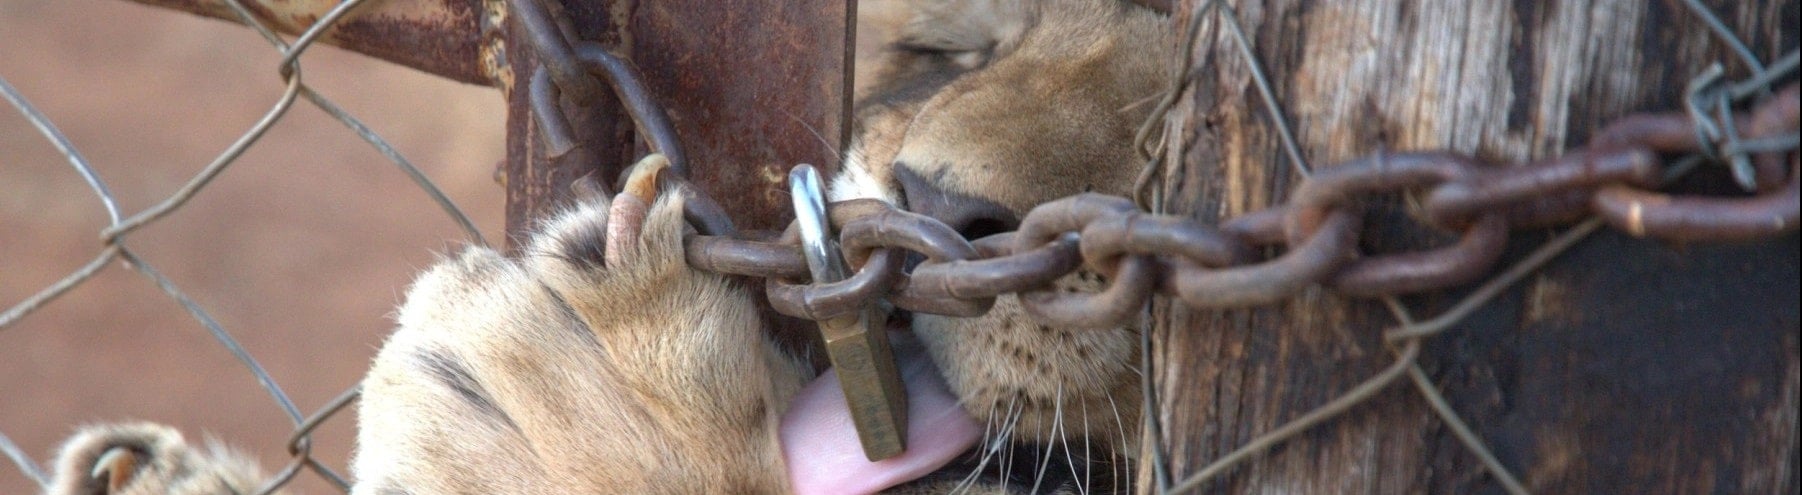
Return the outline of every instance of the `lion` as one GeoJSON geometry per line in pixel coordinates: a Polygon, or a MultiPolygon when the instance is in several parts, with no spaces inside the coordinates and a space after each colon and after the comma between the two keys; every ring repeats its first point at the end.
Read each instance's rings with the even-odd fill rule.
{"type": "MultiPolygon", "coordinates": [[[[1002,296],[987,314],[969,319],[916,313],[894,337],[909,395],[907,452],[876,463],[863,458],[832,372],[816,373],[807,360],[772,342],[749,283],[689,268],[682,256],[683,206],[693,192],[664,179],[668,162],[653,154],[634,166],[618,196],[580,195],[563,212],[543,221],[514,257],[480,246],[450,254],[415,280],[397,314],[398,328],[384,343],[364,381],[353,464],[354,493],[1117,493],[1131,491],[1140,439],[1139,324],[1109,329],[1064,329],[1033,322],[1013,296],[1002,296]]],[[[1173,48],[1166,16],[1120,0],[865,0],[860,6],[854,140],[827,192],[833,201],[872,198],[937,219],[971,239],[1014,229],[1028,209],[1052,199],[1085,192],[1126,194],[1140,168],[1132,137],[1166,82],[1173,48]]],[[[195,454],[172,429],[144,425],[138,428],[101,427],[81,432],[62,449],[51,494],[244,493],[254,490],[256,467],[236,454],[195,454]]],[[[1096,273],[1078,272],[1056,283],[1062,290],[1094,290],[1105,282],[1096,273]]]]}
{"type": "Polygon", "coordinates": [[[87,495],[120,494],[136,495],[167,494],[188,495],[253,493],[265,481],[260,466],[251,458],[211,440],[206,450],[197,450],[190,446],[180,432],[168,426],[152,423],[134,422],[89,426],[67,439],[59,449],[47,493],[59,495],[87,495]]]}

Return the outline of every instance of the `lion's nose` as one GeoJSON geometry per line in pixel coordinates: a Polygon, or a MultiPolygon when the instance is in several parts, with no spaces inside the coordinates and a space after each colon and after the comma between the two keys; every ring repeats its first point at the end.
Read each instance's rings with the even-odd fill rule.
{"type": "Polygon", "coordinates": [[[954,229],[967,239],[972,240],[1016,229],[1019,223],[1019,216],[1000,204],[970,195],[945,190],[898,162],[893,169],[902,189],[909,210],[941,221],[954,229]]]}

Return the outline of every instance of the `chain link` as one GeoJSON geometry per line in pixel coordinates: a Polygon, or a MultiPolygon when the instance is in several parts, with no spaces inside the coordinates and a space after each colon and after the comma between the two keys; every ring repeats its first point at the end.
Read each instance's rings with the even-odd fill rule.
{"type": "Polygon", "coordinates": [[[548,149],[554,156],[576,142],[560,105],[591,102],[602,79],[619,97],[652,150],[671,156],[676,186],[691,190],[687,216],[700,232],[684,240],[689,265],[705,271],[764,279],[769,301],[778,312],[815,321],[840,316],[881,300],[913,312],[967,317],[984,314],[1001,295],[1017,294],[1025,310],[1041,323],[1066,327],[1116,327],[1135,317],[1151,294],[1165,294],[1202,309],[1273,304],[1318,284],[1348,296],[1373,298],[1438,290],[1467,284],[1491,271],[1506,247],[1510,230],[1569,223],[1593,214],[1633,236],[1679,241],[1756,239],[1794,231],[1797,224],[1799,170],[1795,156],[1799,90],[1794,83],[1740,114],[1730,105],[1760,95],[1776,79],[1766,74],[1794,72],[1796,53],[1789,54],[1754,81],[1729,84],[1703,75],[1686,98],[1688,112],[1628,115],[1606,126],[1586,145],[1563,155],[1516,166],[1502,166],[1450,151],[1386,152],[1324,168],[1306,176],[1287,203],[1212,225],[1189,217],[1147,213],[1128,198],[1087,193],[1042,204],[1026,214],[1017,231],[966,241],[942,222],[870,199],[829,205],[841,248],[857,271],[846,280],[812,285],[793,228],[781,236],[736,233],[718,205],[685,182],[686,161],[665,113],[648,95],[633,67],[593,42],[569,42],[538,0],[509,0],[544,66],[532,76],[532,104],[548,149]],[[1359,253],[1363,203],[1384,194],[1412,194],[1421,199],[1416,216],[1424,226],[1459,236],[1457,241],[1439,248],[1399,253],[1359,253]],[[1752,197],[1681,196],[1657,192],[1667,170],[1660,156],[1698,152],[1735,167],[1748,163],[1752,197]],[[1094,292],[1058,290],[1057,280],[1084,269],[1102,276],[1103,286],[1094,292]],[[1275,248],[1277,256],[1258,260],[1259,248],[1275,248]],[[924,259],[908,270],[909,258],[924,259]]]}
{"type": "Polygon", "coordinates": [[[1666,172],[1660,155],[1707,151],[1690,114],[1631,114],[1605,127],[1589,145],[1564,155],[1516,166],[1501,166],[1452,152],[1383,153],[1325,168],[1304,179],[1288,203],[1211,226],[1191,218],[1145,213],[1126,198],[1088,193],[1042,204],[1027,214],[1017,231],[962,244],[943,223],[868,200],[831,206],[849,259],[874,273],[853,291],[844,282],[813,287],[795,286],[800,256],[774,254],[795,249],[794,244],[700,235],[690,237],[687,256],[693,266],[725,273],[773,279],[768,296],[780,312],[805,319],[837,314],[881,297],[910,311],[959,316],[979,315],[999,294],[1018,293],[1024,306],[1040,323],[1072,327],[1114,327],[1133,317],[1151,293],[1171,295],[1194,307],[1223,308],[1274,303],[1316,284],[1353,297],[1380,297],[1444,289],[1469,283],[1492,270],[1507,243],[1509,231],[1565,223],[1594,213],[1630,235],[1677,241],[1738,240],[1778,235],[1796,230],[1799,174],[1793,137],[1797,128],[1798,87],[1792,84],[1745,114],[1727,117],[1745,136],[1714,150],[1748,155],[1754,165],[1756,194],[1746,198],[1673,195],[1656,191],[1666,172]],[[1455,244],[1422,251],[1380,254],[1357,252],[1362,203],[1379,194],[1413,193],[1424,199],[1417,213],[1424,226],[1460,235],[1455,244]],[[1097,292],[1059,292],[1052,282],[1083,268],[1106,277],[1106,286],[1097,292]],[[919,253],[928,259],[910,272],[896,274],[892,249],[919,253]],[[1268,260],[1255,260],[1255,247],[1277,246],[1283,253],[1268,260]]]}
{"type": "MultiPolygon", "coordinates": [[[[847,260],[858,270],[842,282],[812,283],[793,227],[781,236],[737,231],[719,205],[685,181],[689,163],[665,111],[652,99],[631,64],[592,41],[572,41],[568,26],[540,0],[504,0],[540,64],[528,79],[529,104],[549,159],[561,159],[577,148],[579,130],[564,109],[585,109],[610,88],[621,101],[649,148],[670,158],[675,173],[668,187],[689,190],[686,217],[698,232],[684,240],[687,260],[695,269],[764,279],[769,300],[782,313],[817,320],[840,316],[880,300],[914,312],[959,316],[983,315],[1002,295],[1017,294],[1028,313],[1043,323],[1066,327],[1110,327],[1134,318],[1152,294],[1170,295],[1193,307],[1218,308],[1272,304],[1316,285],[1353,297],[1382,297],[1462,286],[1492,270],[1513,230],[1559,225],[1592,216],[1629,235],[1673,241],[1733,241],[1782,235],[1796,230],[1802,195],[1802,155],[1798,155],[1798,84],[1772,92],[1773,83],[1792,76],[1799,62],[1794,51],[1765,68],[1736,43],[1756,74],[1745,81],[1725,81],[1718,66],[1694,80],[1681,112],[1628,115],[1600,129],[1584,147],[1544,160],[1508,167],[1449,152],[1385,152],[1322,169],[1304,178],[1287,203],[1212,225],[1190,217],[1149,213],[1127,198],[1086,193],[1048,203],[1028,212],[1018,231],[968,241],[939,221],[872,200],[833,204],[829,211],[847,260]],[[1393,193],[1421,198],[1414,213],[1423,226],[1458,235],[1458,241],[1440,248],[1400,253],[1359,253],[1363,203],[1393,193]],[[1681,195],[1658,191],[1673,174],[1664,157],[1698,153],[1728,168],[1746,194],[1717,196],[1681,195]],[[1093,292],[1061,292],[1055,283],[1083,269],[1103,277],[1103,287],[1093,292]]],[[[260,492],[278,489],[303,470],[315,471],[337,488],[349,483],[311,456],[311,432],[357,398],[355,387],[307,418],[213,319],[126,247],[127,235],[179,208],[249,146],[299,98],[306,98],[346,124],[409,172],[479,244],[480,234],[420,173],[360,123],[302,83],[299,57],[322,33],[361,2],[352,0],[335,7],[292,43],[285,42],[236,0],[227,0],[231,12],[284,52],[279,72],[288,87],[273,110],[186,186],[158,206],[123,218],[103,183],[52,127],[44,129],[98,193],[112,221],[102,234],[105,248],[92,263],[0,315],[0,329],[79,284],[113,260],[124,259],[185,306],[260,379],[296,425],[287,446],[292,459],[260,492]]],[[[1388,339],[1408,341],[1402,360],[1382,380],[1396,378],[1419,350],[1417,339],[1445,325],[1427,322],[1390,333],[1388,339]]],[[[1156,160],[1162,139],[1148,126],[1137,134],[1137,147],[1156,160]]],[[[1277,126],[1293,164],[1306,170],[1284,124],[1277,126]]],[[[1357,401],[1347,400],[1309,415],[1325,418],[1357,401]]],[[[1250,50],[1236,24],[1228,23],[1243,50],[1250,50]]],[[[21,100],[14,101],[35,123],[41,119],[21,100]]],[[[1188,59],[1172,77],[1188,78],[1188,59]]],[[[1298,431],[1309,422],[1297,421],[1283,431],[1298,431]]],[[[1153,113],[1169,109],[1174,92],[1153,113]]],[[[1147,189],[1148,174],[1134,191],[1147,189]]]]}
{"type": "MultiPolygon", "coordinates": [[[[1655,191],[1666,172],[1659,156],[1703,150],[1694,123],[1685,113],[1642,113],[1609,124],[1588,147],[1521,166],[1505,167],[1445,151],[1386,153],[1322,169],[1304,179],[1287,203],[1212,227],[1191,218],[1139,211],[1129,199],[1087,193],[1041,205],[1027,214],[1018,231],[965,244],[953,241],[950,228],[925,217],[865,203],[834,205],[834,211],[857,208],[860,214],[835,214],[842,237],[854,264],[873,246],[918,252],[929,259],[907,274],[891,275],[893,259],[865,265],[884,277],[865,277],[855,302],[851,292],[834,292],[832,303],[848,308],[883,296],[906,310],[969,317],[1004,293],[1019,293],[1026,310],[1046,325],[1102,329],[1131,319],[1152,293],[1165,293],[1198,308],[1235,308],[1280,301],[1317,283],[1352,297],[1380,297],[1456,287],[1489,273],[1506,246],[1509,229],[1532,229],[1597,214],[1633,237],[1684,240],[1767,238],[1797,229],[1798,175],[1793,141],[1753,149],[1745,143],[1796,134],[1798,87],[1792,84],[1747,114],[1731,117],[1746,134],[1737,151],[1753,158],[1758,193],[1745,199],[1722,196],[1676,196],[1655,191]],[[1361,205],[1377,195],[1419,193],[1423,225],[1461,235],[1451,246],[1397,254],[1357,253],[1361,205]],[[1095,293],[1057,292],[1051,283],[1081,268],[1106,276],[1106,287],[1095,293]],[[1251,252],[1275,244],[1284,254],[1258,262],[1251,252]],[[971,257],[971,244],[991,247],[971,257]]],[[[731,274],[795,280],[795,260],[768,256],[785,245],[696,235],[688,241],[690,264],[731,274]]],[[[768,296],[780,312],[808,319],[822,315],[822,296],[782,282],[768,296]]]]}
{"type": "MultiPolygon", "coordinates": [[[[1158,444],[1152,444],[1156,487],[1177,493],[1194,488],[1225,469],[1359,403],[1406,373],[1439,415],[1510,493],[1527,491],[1448,406],[1414,361],[1420,350],[1419,336],[1431,335],[1604,223],[1636,237],[1676,241],[1730,241],[1778,236],[1797,229],[1802,159],[1797,157],[1798,85],[1771,93],[1777,82],[1792,79],[1799,62],[1795,51],[1766,67],[1710,12],[1694,0],[1685,3],[1754,69],[1746,81],[1726,82],[1718,65],[1692,81],[1683,112],[1627,115],[1600,129],[1586,145],[1556,157],[1506,167],[1449,151],[1385,152],[1315,171],[1306,162],[1230,4],[1209,0],[1195,13],[1184,43],[1192,44],[1205,13],[1219,13],[1247,64],[1289,161],[1302,180],[1288,202],[1214,224],[1155,210],[1155,182],[1167,172],[1166,147],[1182,145],[1161,136],[1162,121],[1191,76],[1192,49],[1171,74],[1173,84],[1135,135],[1134,146],[1148,163],[1131,188],[1135,200],[1087,193],[1042,204],[1027,214],[1017,231],[966,241],[941,222],[875,202],[850,202],[828,206],[840,245],[857,272],[847,280],[810,284],[793,225],[785,236],[735,232],[707,196],[693,193],[687,216],[700,232],[685,239],[685,257],[695,269],[764,279],[768,299],[778,312],[819,321],[882,302],[915,312],[966,317],[985,314],[1000,295],[1016,294],[1027,313],[1043,324],[1065,327],[1114,327],[1136,319],[1152,294],[1164,294],[1201,309],[1275,304],[1317,285],[1351,297],[1380,298],[1405,325],[1386,336],[1402,345],[1395,365],[1336,400],[1272,431],[1171,488],[1158,444]],[[1372,197],[1397,194],[1414,198],[1412,214],[1424,227],[1458,236],[1449,246],[1400,253],[1360,253],[1363,207],[1372,197]],[[1510,231],[1579,223],[1576,227],[1475,290],[1456,310],[1417,325],[1393,296],[1464,286],[1491,272],[1508,244],[1510,231]],[[1696,156],[1724,165],[1749,195],[1677,195],[1658,191],[1697,163],[1696,156]],[[1059,280],[1083,269],[1103,278],[1098,291],[1060,291],[1059,280]]],[[[662,112],[642,98],[642,88],[632,88],[629,65],[607,66],[616,90],[654,150],[676,149],[673,135],[656,127],[662,112]]],[[[547,134],[570,132],[558,109],[556,88],[538,90],[568,71],[534,77],[533,106],[547,134]]],[[[1159,438],[1157,416],[1147,410],[1149,436],[1159,438]]],[[[550,29],[535,29],[534,42],[549,40],[550,29]]],[[[548,149],[558,150],[558,136],[546,135],[548,149]]]]}

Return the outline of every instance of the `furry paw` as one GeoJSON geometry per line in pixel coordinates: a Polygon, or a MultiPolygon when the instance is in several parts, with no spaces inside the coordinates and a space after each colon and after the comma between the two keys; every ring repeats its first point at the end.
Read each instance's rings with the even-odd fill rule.
{"type": "Polygon", "coordinates": [[[263,481],[260,467],[247,457],[210,441],[206,451],[198,451],[188,445],[179,432],[167,426],[151,423],[127,423],[84,427],[59,447],[52,484],[47,493],[51,495],[220,495],[253,493],[263,481]]]}
{"type": "Polygon", "coordinates": [[[623,192],[612,200],[590,196],[544,224],[514,259],[478,246],[439,263],[416,281],[398,315],[400,327],[382,348],[366,381],[359,420],[356,493],[385,493],[389,488],[421,493],[764,493],[786,490],[775,428],[783,407],[811,373],[768,341],[748,290],[724,278],[688,268],[682,253],[684,195],[657,184],[668,162],[655,155],[637,164],[623,192]]]}

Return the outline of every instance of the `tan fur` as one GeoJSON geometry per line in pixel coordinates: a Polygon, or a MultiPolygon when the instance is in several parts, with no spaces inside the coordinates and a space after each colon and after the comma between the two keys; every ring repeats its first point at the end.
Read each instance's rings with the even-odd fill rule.
{"type": "Polygon", "coordinates": [[[84,427],[60,446],[54,466],[55,474],[46,493],[50,495],[219,495],[237,493],[253,493],[264,481],[260,468],[249,458],[213,442],[202,452],[190,447],[179,432],[170,427],[148,423],[122,423],[84,427]]]}
{"type": "Polygon", "coordinates": [[[401,327],[382,349],[365,384],[355,469],[359,481],[355,493],[379,493],[390,486],[421,493],[774,493],[786,487],[774,421],[810,372],[797,361],[777,353],[765,338],[748,292],[721,277],[688,269],[681,255],[681,200],[666,198],[652,205],[640,241],[617,266],[603,266],[578,248],[602,243],[606,205],[585,204],[554,221],[518,261],[483,248],[473,248],[429,271],[416,282],[399,314],[401,327]],[[421,364],[421,355],[458,362],[480,389],[466,392],[447,386],[442,372],[421,364]]]}
{"type": "MultiPolygon", "coordinates": [[[[1086,191],[1125,195],[1141,165],[1131,146],[1134,131],[1151,110],[1146,99],[1159,94],[1170,54],[1166,18],[1116,1],[1048,0],[1038,2],[929,2],[894,35],[902,44],[937,39],[947,51],[989,46],[984,64],[970,70],[954,58],[915,53],[889,56],[883,69],[868,69],[885,75],[858,109],[859,138],[844,177],[835,183],[834,198],[877,197],[905,204],[894,169],[905,168],[942,191],[997,203],[1018,217],[1042,202],[1086,191]],[[884,92],[919,94],[884,98],[884,92]],[[970,15],[971,8],[986,8],[984,15],[970,15]],[[952,20],[959,15],[979,22],[952,20]]],[[[1016,432],[1022,439],[1050,442],[1081,435],[1128,455],[1136,449],[1140,411],[1137,370],[1138,328],[1099,330],[1048,328],[1030,320],[1013,297],[1002,297],[990,314],[975,319],[917,315],[913,326],[970,412],[992,423],[1006,422],[1018,410],[1016,432]]],[[[1099,277],[1078,273],[1058,283],[1064,290],[1092,290],[1100,286],[1099,277]]]]}
{"type": "MultiPolygon", "coordinates": [[[[776,422],[811,370],[767,341],[748,288],[721,277],[690,270],[681,257],[681,197],[668,194],[651,203],[642,227],[608,228],[608,201],[588,198],[545,224],[516,259],[485,248],[470,248],[437,264],[416,280],[399,312],[399,328],[383,346],[366,380],[359,414],[354,493],[780,493],[788,490],[776,422]],[[604,249],[614,231],[626,249],[604,249]]],[[[862,4],[856,141],[831,189],[834,200],[874,196],[917,210],[899,176],[910,172],[938,192],[985,200],[1016,216],[1045,201],[1085,191],[1124,194],[1139,166],[1129,143],[1164,78],[1170,42],[1164,17],[1114,0],[865,0],[862,4]]],[[[1011,443],[1068,445],[1071,452],[1103,461],[1115,484],[1092,481],[1089,494],[1122,489],[1139,436],[1138,327],[1098,330],[1051,328],[1031,321],[1013,297],[1005,297],[983,318],[914,317],[914,329],[966,409],[1011,443]]],[[[1031,487],[1008,480],[1001,456],[977,453],[981,466],[1004,475],[963,486],[969,464],[956,464],[893,493],[941,493],[960,487],[975,493],[1024,493],[1031,487]]],[[[189,454],[184,448],[152,451],[153,465],[190,465],[210,477],[251,476],[252,469],[189,454]]],[[[95,456],[65,454],[58,480],[91,470],[95,456]]],[[[1061,289],[1094,290],[1102,280],[1085,272],[1058,282],[1061,289]]],[[[1068,482],[1039,487],[1040,493],[1076,493],[1068,482]]],[[[1019,471],[1037,470],[1038,460],[1028,458],[1019,471]]]]}

